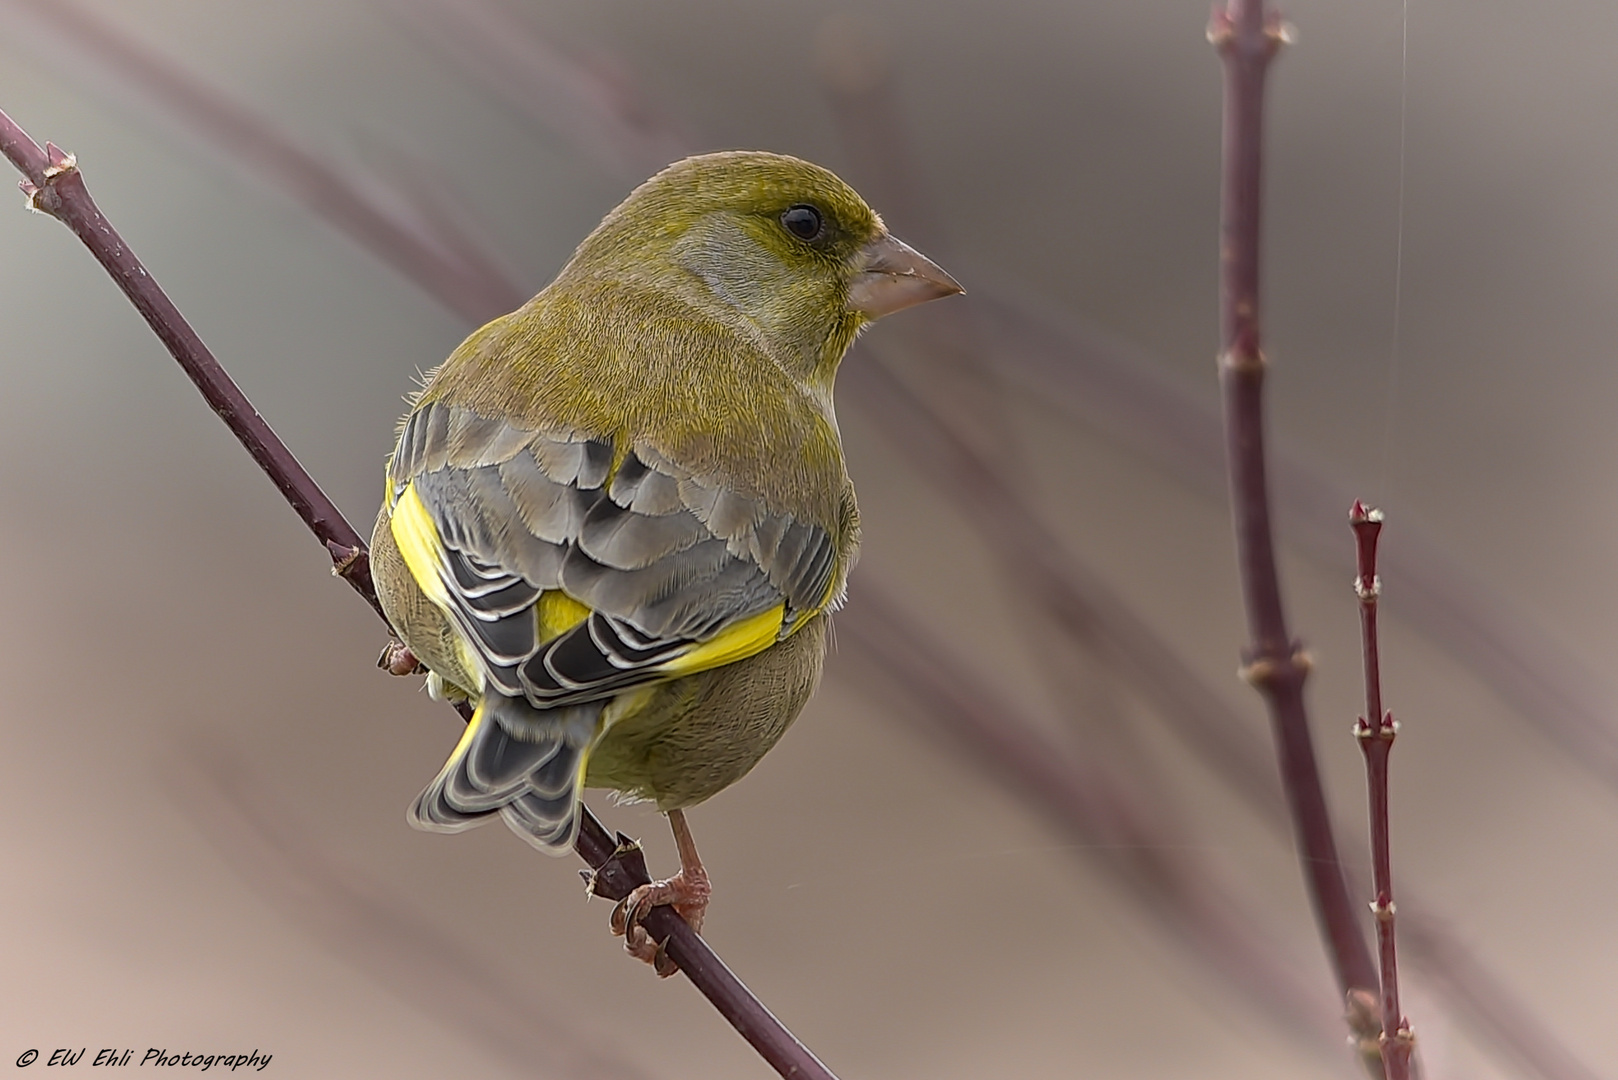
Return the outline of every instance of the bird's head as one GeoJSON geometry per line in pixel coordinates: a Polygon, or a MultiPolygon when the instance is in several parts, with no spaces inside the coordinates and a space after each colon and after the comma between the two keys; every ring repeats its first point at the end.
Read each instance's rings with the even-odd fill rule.
{"type": "Polygon", "coordinates": [[[694,305],[762,336],[783,361],[804,366],[796,373],[806,379],[829,382],[839,360],[862,328],[883,315],[963,290],[948,273],[889,234],[878,216],[848,184],[826,169],[792,157],[762,152],[725,152],[689,158],[673,164],[640,186],[585,240],[564,274],[585,274],[640,283],[678,295],[694,305]]]}

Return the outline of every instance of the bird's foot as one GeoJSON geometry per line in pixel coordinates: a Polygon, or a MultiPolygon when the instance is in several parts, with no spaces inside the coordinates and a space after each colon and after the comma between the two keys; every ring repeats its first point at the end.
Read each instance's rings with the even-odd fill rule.
{"type": "Polygon", "coordinates": [[[616,905],[611,915],[610,926],[614,934],[625,938],[626,951],[652,966],[660,977],[672,975],[679,967],[666,955],[665,944],[653,942],[640,922],[657,906],[669,905],[696,932],[700,934],[712,891],[709,877],[698,855],[681,811],[673,810],[669,815],[681,859],[681,869],[670,878],[638,886],[616,905]]]}
{"type": "Polygon", "coordinates": [[[378,659],[377,666],[392,675],[399,676],[413,675],[426,670],[409,648],[396,638],[390,638],[378,659]]]}
{"type": "Polygon", "coordinates": [[[700,933],[711,894],[711,883],[700,863],[694,868],[684,868],[669,879],[647,883],[636,888],[614,908],[609,922],[614,935],[625,937],[626,951],[653,966],[663,978],[678,969],[668,958],[663,945],[652,941],[641,923],[654,907],[670,905],[696,932],[700,933]]]}

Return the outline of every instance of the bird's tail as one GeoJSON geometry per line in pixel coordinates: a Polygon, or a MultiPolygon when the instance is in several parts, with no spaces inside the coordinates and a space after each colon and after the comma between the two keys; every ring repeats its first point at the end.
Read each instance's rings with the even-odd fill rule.
{"type": "Polygon", "coordinates": [[[461,739],[441,771],[416,800],[408,815],[412,825],[428,831],[457,832],[481,823],[498,811],[512,830],[546,854],[559,855],[569,852],[579,829],[578,807],[589,749],[595,737],[602,707],[600,702],[538,710],[525,699],[503,695],[487,689],[461,739]]]}

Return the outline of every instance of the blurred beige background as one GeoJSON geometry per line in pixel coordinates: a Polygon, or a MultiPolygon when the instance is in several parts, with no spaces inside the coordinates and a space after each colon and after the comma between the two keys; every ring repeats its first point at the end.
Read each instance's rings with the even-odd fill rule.
{"type": "MultiPolygon", "coordinates": [[[[372,666],[384,635],[100,271],[61,226],[13,207],[0,214],[0,740],[1,784],[0,1063],[33,1046],[270,1052],[277,1076],[758,1076],[767,1070],[682,979],[659,983],[606,934],[607,904],[585,904],[572,860],[545,861],[497,826],[450,838],[412,833],[402,813],[457,738],[448,712],[372,666]]],[[[1600,712],[1618,702],[1610,645],[1617,637],[1618,303],[1618,8],[1606,2],[1410,4],[1400,360],[1392,372],[1399,183],[1401,4],[1287,3],[1300,34],[1273,81],[1267,262],[1273,429],[1282,451],[1389,510],[1388,550],[1419,533],[1549,654],[1581,666],[1600,712]]],[[[1315,1030],[1276,1020],[1202,963],[1075,844],[968,758],[898,723],[834,655],[826,687],[757,772],[691,815],[718,889],[707,932],[720,954],[844,1079],[922,1076],[1351,1077],[1357,1068],[1335,1044],[1335,998],[1290,851],[1179,744],[1143,718],[1139,799],[1164,807],[1171,844],[1215,868],[1299,984],[1315,1030]]],[[[889,222],[947,265],[974,295],[1019,295],[1213,405],[1219,75],[1200,0],[1096,4],[881,1],[860,5],[864,31],[891,61],[907,139],[942,224],[889,222]]],[[[368,530],[401,396],[471,328],[303,209],[185,130],[13,0],[0,3],[0,105],[35,135],[76,151],[99,202],[262,410],[363,532],[368,530]]],[[[1414,620],[1388,579],[1387,698],[1405,726],[1394,760],[1396,874],[1597,1075],[1618,1072],[1615,793],[1414,620]]],[[[433,160],[526,288],[538,289],[633,179],[493,98],[381,0],[86,0],[84,7],[346,167],[386,168],[390,150],[433,160]]],[[[1264,714],[1233,673],[1243,634],[1225,506],[1107,433],[1022,394],[1007,404],[1053,526],[1257,732],[1264,714]]],[[[699,148],[762,147],[849,166],[815,63],[836,7],[798,1],[511,2],[533,32],[639,87],[699,148]]],[[[982,541],[898,453],[871,414],[845,407],[842,422],[867,524],[862,580],[884,580],[995,685],[1058,732],[1064,696],[1142,713],[1093,663],[1063,690],[1039,681],[982,541]]],[[[1359,757],[1347,734],[1361,698],[1347,528],[1336,563],[1291,548],[1284,566],[1292,620],[1319,660],[1310,700],[1333,803],[1356,828],[1364,812],[1359,757]]],[[[1411,970],[1406,997],[1433,1078],[1530,1075],[1464,1024],[1432,977],[1411,970]]],[[[673,868],[663,822],[595,795],[596,810],[673,868]]]]}

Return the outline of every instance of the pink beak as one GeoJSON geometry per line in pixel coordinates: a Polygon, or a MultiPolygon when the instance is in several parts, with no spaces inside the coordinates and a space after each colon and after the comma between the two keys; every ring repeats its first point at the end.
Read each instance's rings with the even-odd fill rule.
{"type": "Polygon", "coordinates": [[[861,267],[850,288],[849,307],[874,319],[929,301],[964,292],[958,282],[940,267],[891,235],[884,233],[864,247],[861,254],[861,267]]]}

